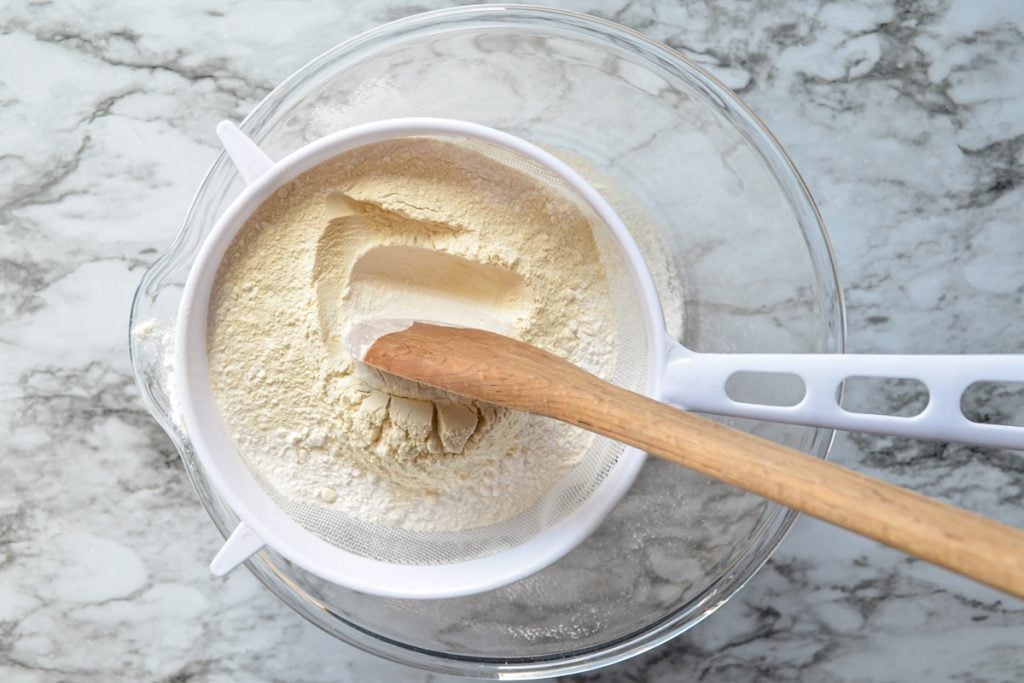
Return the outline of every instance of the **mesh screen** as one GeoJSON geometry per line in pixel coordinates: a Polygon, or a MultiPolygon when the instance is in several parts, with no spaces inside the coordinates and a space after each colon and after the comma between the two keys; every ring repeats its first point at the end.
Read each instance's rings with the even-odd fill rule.
{"type": "MultiPolygon", "coordinates": [[[[585,456],[533,506],[520,514],[494,525],[461,531],[433,532],[403,530],[365,522],[341,511],[286,499],[253,470],[254,475],[270,498],[299,525],[324,541],[350,553],[384,562],[407,565],[446,565],[472,560],[520,545],[564,518],[581,504],[604,481],[625,448],[616,441],[597,436],[585,456]]],[[[648,373],[648,334],[640,290],[634,284],[629,263],[613,233],[584,198],[559,176],[534,160],[495,144],[465,137],[433,136],[471,149],[520,172],[547,186],[549,190],[572,201],[591,219],[600,256],[606,271],[617,319],[617,355],[611,382],[639,393],[645,390],[648,373]]]]}

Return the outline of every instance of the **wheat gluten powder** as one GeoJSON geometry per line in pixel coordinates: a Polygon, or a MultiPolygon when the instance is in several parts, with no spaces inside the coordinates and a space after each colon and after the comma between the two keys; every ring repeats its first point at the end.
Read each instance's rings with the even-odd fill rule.
{"type": "Polygon", "coordinates": [[[341,344],[350,321],[365,317],[411,317],[493,329],[553,352],[602,377],[611,376],[616,350],[614,314],[591,223],[574,203],[552,192],[528,176],[469,149],[436,139],[409,138],[379,143],[349,152],[289,182],[259,208],[233,243],[220,267],[211,303],[208,346],[211,381],[222,416],[244,459],[264,483],[289,499],[333,507],[363,520],[413,530],[458,530],[497,523],[528,508],[589,450],[594,436],[565,424],[475,402],[378,372],[352,361],[341,344]]]}

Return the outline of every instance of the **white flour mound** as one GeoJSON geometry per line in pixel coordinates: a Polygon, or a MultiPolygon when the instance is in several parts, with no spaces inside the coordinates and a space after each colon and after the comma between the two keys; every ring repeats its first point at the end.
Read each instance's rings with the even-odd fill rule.
{"type": "Polygon", "coordinates": [[[255,213],[230,248],[219,270],[210,309],[208,347],[211,381],[223,420],[246,461],[265,483],[290,500],[332,507],[366,521],[411,530],[458,530],[494,524],[526,510],[586,453],[595,437],[574,427],[468,400],[380,373],[352,361],[340,343],[350,321],[368,316],[428,319],[493,329],[561,355],[598,376],[610,377],[616,355],[616,320],[591,224],[572,202],[550,192],[525,175],[469,149],[438,140],[415,138],[379,143],[350,152],[312,170],[282,188],[255,213]]]}

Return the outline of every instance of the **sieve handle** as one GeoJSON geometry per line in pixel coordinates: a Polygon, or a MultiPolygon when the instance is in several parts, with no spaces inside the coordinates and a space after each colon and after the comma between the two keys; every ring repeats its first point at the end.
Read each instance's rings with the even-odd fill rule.
{"type": "Polygon", "coordinates": [[[964,391],[976,381],[1024,382],[1024,355],[875,355],[843,354],[728,354],[694,353],[677,344],[670,352],[664,375],[663,398],[688,410],[775,422],[1024,450],[1024,428],[1007,425],[982,424],[968,420],[962,412],[961,401],[964,391]],[[930,398],[923,412],[911,417],[857,413],[844,409],[838,399],[841,383],[851,377],[915,379],[927,386],[930,398]],[[806,388],[805,396],[795,406],[781,406],[739,402],[729,397],[726,391],[726,381],[737,372],[793,374],[802,379],[806,388]]]}

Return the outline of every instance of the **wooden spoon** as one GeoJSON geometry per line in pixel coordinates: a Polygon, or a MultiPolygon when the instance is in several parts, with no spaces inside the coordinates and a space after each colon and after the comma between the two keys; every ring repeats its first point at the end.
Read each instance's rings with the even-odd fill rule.
{"type": "Polygon", "coordinates": [[[376,320],[354,325],[345,342],[353,356],[384,371],[474,399],[560,420],[633,446],[954,571],[1020,597],[1024,597],[1024,531],[997,522],[755,436],[729,428],[605,382],[565,360],[522,342],[487,331],[421,323],[376,320]]]}

